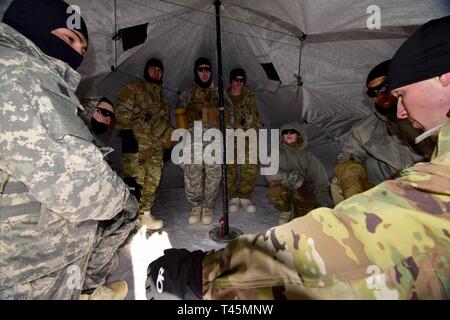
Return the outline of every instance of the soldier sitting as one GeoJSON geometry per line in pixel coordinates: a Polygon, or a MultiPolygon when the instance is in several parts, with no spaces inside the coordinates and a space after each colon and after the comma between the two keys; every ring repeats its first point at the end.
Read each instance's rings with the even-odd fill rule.
{"type": "Polygon", "coordinates": [[[281,126],[280,131],[279,170],[277,174],[265,176],[269,183],[268,190],[268,196],[271,201],[279,213],[278,225],[280,225],[289,221],[293,218],[305,215],[311,210],[319,206],[328,207],[332,206],[328,178],[325,169],[321,163],[307,148],[308,141],[305,127],[297,122],[292,122],[281,126]]]}
{"type": "Polygon", "coordinates": [[[122,170],[122,140],[119,131],[115,127],[116,122],[113,103],[105,97],[89,97],[91,98],[80,99],[85,111],[80,114],[81,118],[85,121],[95,138],[95,143],[105,155],[105,159],[114,171],[121,177],[123,177],[122,170]]]}
{"type": "MultiPolygon", "coordinates": [[[[396,118],[396,107],[397,99],[387,91],[388,83],[387,75],[390,59],[381,63],[372,69],[367,78],[367,94],[374,101],[375,111],[353,127],[346,139],[337,158],[338,162],[334,169],[339,187],[341,188],[344,199],[369,189],[373,186],[385,180],[394,178],[403,169],[415,163],[428,160],[435,145],[432,141],[424,141],[418,147],[412,145],[414,138],[420,134],[420,130],[414,129],[408,121],[396,118]]],[[[335,197],[335,203],[340,202],[339,197],[335,197]]]]}

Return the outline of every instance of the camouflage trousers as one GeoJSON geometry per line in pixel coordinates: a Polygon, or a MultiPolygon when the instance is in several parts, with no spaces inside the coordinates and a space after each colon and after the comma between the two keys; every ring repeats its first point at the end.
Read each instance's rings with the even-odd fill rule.
{"type": "Polygon", "coordinates": [[[294,217],[298,217],[306,215],[310,211],[317,207],[312,199],[313,195],[310,188],[306,182],[299,188],[295,190],[290,190],[289,188],[278,182],[274,182],[269,184],[267,193],[270,200],[274,205],[276,209],[280,212],[284,212],[293,211],[294,217]]]}
{"type": "Polygon", "coordinates": [[[119,260],[117,252],[119,247],[123,245],[125,241],[136,226],[136,219],[128,220],[121,214],[111,221],[100,222],[98,227],[95,246],[91,250],[90,254],[83,256],[63,268],[51,273],[44,277],[25,283],[18,284],[13,287],[0,291],[0,300],[78,300],[82,290],[94,289],[105,284],[107,278],[117,267],[119,260]]]}
{"type": "Polygon", "coordinates": [[[217,196],[220,188],[221,176],[221,165],[215,164],[210,165],[202,163],[204,164],[186,164],[180,165],[184,172],[185,193],[188,201],[194,206],[201,206],[207,208],[213,208],[217,196]]]}
{"type": "Polygon", "coordinates": [[[124,154],[123,159],[123,168],[125,177],[131,177],[135,178],[137,183],[141,186],[141,195],[139,202],[140,211],[149,211],[154,204],[156,197],[156,193],[160,183],[162,173],[162,169],[164,164],[162,150],[157,148],[146,148],[134,154],[124,154]],[[147,153],[152,154],[139,164],[139,159],[140,153],[147,153]]]}
{"type": "Polygon", "coordinates": [[[239,164],[227,165],[227,179],[229,198],[239,198],[250,199],[252,193],[254,189],[257,175],[258,165],[245,163],[247,164],[239,164]]]}

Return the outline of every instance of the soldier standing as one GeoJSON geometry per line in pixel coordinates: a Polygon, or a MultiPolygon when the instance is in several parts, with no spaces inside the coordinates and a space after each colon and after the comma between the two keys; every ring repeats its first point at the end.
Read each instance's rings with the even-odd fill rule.
{"type": "MultiPolygon", "coordinates": [[[[194,70],[195,80],[191,88],[183,92],[180,98],[182,106],[185,110],[185,118],[186,126],[191,134],[193,133],[194,121],[202,121],[203,132],[210,128],[219,128],[218,115],[218,93],[217,89],[212,82],[212,66],[210,60],[204,57],[200,57],[195,61],[194,70]]],[[[181,164],[184,174],[185,190],[186,196],[192,207],[188,221],[189,224],[195,224],[201,222],[204,224],[211,224],[213,220],[213,209],[216,198],[219,191],[221,178],[221,165],[216,163],[210,164],[205,163],[202,158],[202,164],[195,164],[194,162],[181,164]]],[[[201,150],[202,154],[207,143],[202,143],[201,148],[196,148],[194,143],[192,143],[192,150],[201,150]]]]}
{"type": "Polygon", "coordinates": [[[157,189],[159,185],[164,164],[163,160],[164,146],[170,139],[173,129],[169,121],[169,113],[167,99],[163,94],[161,90],[164,68],[162,62],[156,58],[152,58],[147,61],[144,70],[144,80],[134,80],[124,85],[118,92],[116,117],[118,126],[123,129],[131,129],[138,145],[138,150],[134,153],[125,153],[123,158],[124,176],[134,178],[141,189],[141,195],[139,200],[141,224],[152,230],[163,228],[163,221],[154,218],[151,213],[151,209],[155,201],[157,189]]]}
{"type": "MultiPolygon", "coordinates": [[[[230,73],[230,86],[227,91],[228,98],[231,100],[233,106],[234,124],[234,128],[243,130],[254,129],[257,134],[261,127],[254,94],[249,88],[245,86],[246,80],[246,74],[244,70],[240,68],[235,68],[230,73]]],[[[248,213],[256,213],[256,208],[250,199],[255,186],[257,174],[258,164],[249,164],[249,143],[246,143],[245,154],[246,160],[246,164],[232,164],[227,166],[227,174],[228,190],[230,199],[229,206],[229,212],[233,213],[238,211],[240,206],[248,213]]],[[[235,147],[235,155],[238,154],[235,147]]]]}

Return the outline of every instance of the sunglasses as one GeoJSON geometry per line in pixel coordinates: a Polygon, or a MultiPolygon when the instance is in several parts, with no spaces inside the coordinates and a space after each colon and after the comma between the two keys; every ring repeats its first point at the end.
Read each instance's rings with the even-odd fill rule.
{"type": "Polygon", "coordinates": [[[286,130],[282,130],[282,135],[293,134],[298,134],[298,132],[296,130],[292,129],[284,129],[286,130]]]}
{"type": "Polygon", "coordinates": [[[245,80],[245,78],[241,77],[235,77],[234,76],[233,81],[238,82],[242,82],[242,84],[245,80]]]}
{"type": "Polygon", "coordinates": [[[212,68],[210,67],[199,67],[195,70],[197,70],[197,72],[209,72],[209,74],[212,70],[212,68]]]}
{"type": "Polygon", "coordinates": [[[103,116],[105,117],[109,117],[113,118],[114,116],[114,112],[109,111],[109,110],[97,107],[96,110],[99,113],[103,116]]]}
{"type": "Polygon", "coordinates": [[[375,87],[369,88],[366,93],[367,93],[368,96],[372,98],[376,97],[379,93],[383,92],[387,92],[388,90],[388,84],[387,82],[383,82],[383,83],[375,87]]]}

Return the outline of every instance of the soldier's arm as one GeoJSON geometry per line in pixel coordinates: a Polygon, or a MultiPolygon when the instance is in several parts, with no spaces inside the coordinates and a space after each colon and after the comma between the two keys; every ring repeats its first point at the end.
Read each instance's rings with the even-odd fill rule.
{"type": "Polygon", "coordinates": [[[119,91],[117,96],[116,111],[117,126],[122,129],[128,129],[133,128],[133,122],[132,118],[133,114],[133,110],[135,103],[137,88],[136,84],[133,82],[129,82],[122,87],[119,91]]]}
{"type": "Polygon", "coordinates": [[[26,185],[33,196],[47,208],[74,223],[90,220],[109,220],[122,210],[129,196],[127,188],[121,179],[115,174],[104,160],[102,154],[93,143],[72,135],[66,135],[59,139],[55,138],[42,121],[36,109],[54,112],[51,102],[46,99],[37,99],[24,89],[19,81],[10,81],[8,85],[3,85],[0,97],[0,155],[2,166],[8,174],[26,185]]]}

